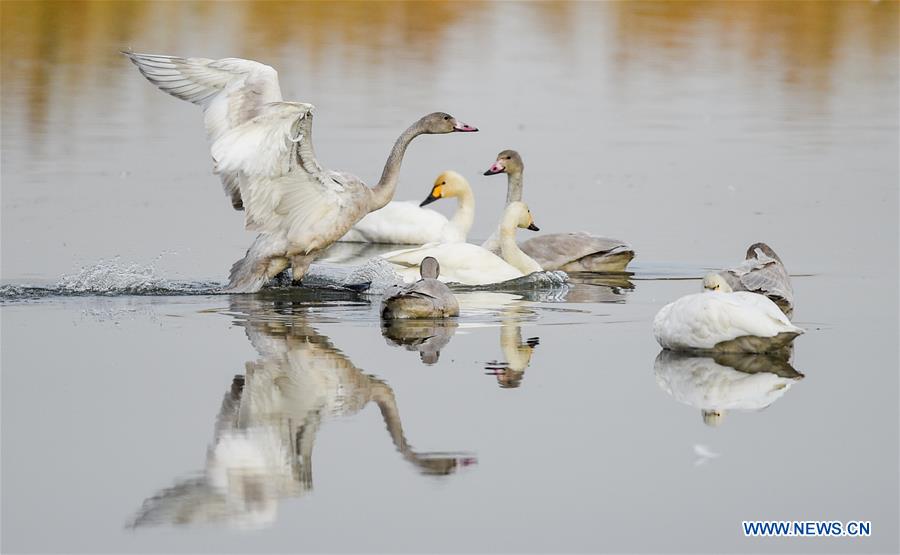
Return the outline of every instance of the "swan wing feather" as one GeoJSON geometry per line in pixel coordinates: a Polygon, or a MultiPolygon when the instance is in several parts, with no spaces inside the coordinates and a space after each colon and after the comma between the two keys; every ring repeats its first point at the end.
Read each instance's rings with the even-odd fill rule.
{"type": "MultiPolygon", "coordinates": [[[[254,118],[264,111],[267,104],[283,100],[276,71],[271,67],[254,61],[235,58],[229,58],[218,60],[127,52],[123,52],[149,81],[161,90],[175,97],[201,106],[204,111],[204,122],[209,143],[213,143],[230,130],[254,118]]],[[[227,196],[231,198],[233,207],[239,210],[243,208],[237,175],[227,172],[218,172],[227,196]]]]}
{"type": "Polygon", "coordinates": [[[571,233],[562,233],[544,234],[524,241],[520,246],[523,251],[538,262],[545,269],[554,269],[589,255],[606,253],[612,254],[631,249],[627,244],[620,240],[600,237],[584,232],[573,232],[571,233]]]}

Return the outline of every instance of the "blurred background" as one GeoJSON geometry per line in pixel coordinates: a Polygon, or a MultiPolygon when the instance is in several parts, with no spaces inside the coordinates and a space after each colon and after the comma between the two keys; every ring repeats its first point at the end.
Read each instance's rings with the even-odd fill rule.
{"type": "MultiPolygon", "coordinates": [[[[419,138],[407,155],[397,199],[422,200],[438,172],[453,168],[471,179],[479,204],[474,236],[486,237],[498,219],[505,193],[504,176],[480,176],[501,149],[517,148],[526,160],[525,195],[541,228],[550,231],[582,229],[631,241],[641,263],[689,262],[711,264],[730,261],[751,241],[768,240],[796,270],[820,271],[838,257],[877,271],[896,270],[898,153],[898,2],[765,2],[527,2],[382,2],[3,2],[2,7],[2,274],[5,281],[50,281],[83,265],[117,255],[135,263],[152,261],[181,278],[220,280],[253,238],[242,230],[242,214],[232,211],[212,173],[199,108],[159,93],[118,53],[120,49],[191,56],[252,58],[278,68],[285,97],[317,105],[316,144],[323,164],[376,181],[393,140],[409,124],[427,111],[444,110],[482,129],[477,135],[419,138]],[[860,247],[889,256],[860,255],[860,247]]],[[[436,208],[449,213],[451,203],[436,203],[436,208]]]]}

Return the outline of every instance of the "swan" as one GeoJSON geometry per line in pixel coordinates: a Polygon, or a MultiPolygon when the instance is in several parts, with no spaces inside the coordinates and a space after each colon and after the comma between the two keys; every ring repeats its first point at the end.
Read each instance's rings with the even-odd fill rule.
{"type": "Polygon", "coordinates": [[[767,407],[781,397],[795,383],[805,376],[795,370],[785,359],[761,354],[751,354],[719,353],[715,357],[699,356],[662,350],[653,364],[658,386],[679,402],[700,409],[705,424],[712,426],[718,426],[730,410],[757,411],[767,407]]]}
{"type": "Polygon", "coordinates": [[[410,201],[392,201],[381,209],[370,213],[357,223],[340,241],[347,242],[404,244],[420,245],[437,242],[465,242],[472,225],[474,216],[474,197],[470,185],[466,179],[456,172],[447,171],[439,175],[434,184],[436,191],[437,185],[442,185],[443,193],[430,197],[418,205],[410,201]],[[460,200],[456,214],[449,220],[438,212],[422,207],[439,198],[444,198],[454,196],[460,200]]]}
{"type": "Polygon", "coordinates": [[[511,280],[543,269],[536,262],[521,251],[515,241],[515,231],[517,227],[538,231],[528,206],[521,202],[513,202],[506,207],[500,226],[500,238],[502,258],[479,246],[467,243],[452,243],[430,244],[415,248],[397,251],[383,255],[383,258],[398,268],[398,272],[407,283],[415,280],[417,267],[423,258],[430,256],[438,260],[442,269],[439,280],[470,285],[483,285],[511,280]]]}
{"type": "Polygon", "coordinates": [[[431,209],[422,208],[419,204],[412,201],[392,201],[382,208],[366,215],[349,230],[339,241],[349,243],[367,243],[420,245],[444,240],[444,231],[449,222],[443,214],[431,209]]]}
{"type": "Polygon", "coordinates": [[[226,391],[215,423],[213,440],[207,451],[205,468],[199,476],[182,480],[147,499],[132,521],[132,528],[165,524],[186,525],[220,522],[237,528],[259,528],[271,525],[276,517],[280,499],[305,496],[313,489],[313,451],[319,431],[328,420],[355,415],[371,404],[377,406],[392,442],[402,458],[426,475],[447,475],[478,461],[474,456],[462,453],[415,451],[407,440],[394,391],[386,382],[362,371],[325,336],[309,325],[304,312],[281,312],[279,301],[265,303],[255,299],[250,303],[235,301],[231,305],[259,357],[246,363],[246,374],[235,376],[226,391]]]}
{"type": "Polygon", "coordinates": [[[282,101],[276,70],[257,62],[234,58],[215,60],[123,52],[150,82],[169,94],[202,106],[216,174],[220,176],[234,207],[245,210],[245,228],[261,232],[243,258],[233,265],[226,292],[256,292],[271,278],[290,266],[294,281],[298,282],[321,251],[336,241],[367,214],[383,207],[392,199],[397,186],[402,159],[410,142],[419,135],[478,131],[445,113],[435,112],[422,117],[402,133],[396,141],[377,184],[370,188],[354,175],[323,169],[316,158],[312,142],[313,105],[282,101]]]}
{"type": "Polygon", "coordinates": [[[385,298],[382,307],[382,317],[386,319],[431,318],[441,318],[459,315],[459,304],[447,285],[437,279],[440,273],[440,266],[438,260],[429,256],[421,260],[420,269],[421,279],[399,292],[385,298]]]}
{"type": "Polygon", "coordinates": [[[722,271],[718,273],[734,291],[747,291],[763,294],[778,305],[785,314],[789,316],[793,313],[793,290],[790,278],[780,258],[771,247],[764,243],[760,242],[751,245],[747,250],[744,261],[736,267],[722,271]]]}
{"type": "Polygon", "coordinates": [[[766,353],[780,350],[787,346],[798,336],[804,332],[801,328],[794,326],[774,303],[763,295],[747,292],[733,292],[727,282],[717,274],[709,274],[704,278],[703,285],[707,292],[688,295],[664,306],[655,316],[652,333],[663,348],[678,351],[766,353]]]}
{"type": "MultiPolygon", "coordinates": [[[[590,272],[624,272],[628,264],[634,257],[635,253],[627,244],[619,240],[599,237],[584,232],[546,234],[527,240],[521,244],[521,249],[540,264],[544,270],[563,270],[569,272],[585,271],[590,272]]],[[[513,150],[504,150],[498,154],[495,162],[483,174],[487,176],[503,173],[508,175],[507,203],[521,201],[522,197],[524,164],[519,153],[513,150]]],[[[495,253],[499,251],[499,231],[497,231],[481,246],[495,253]]]]}

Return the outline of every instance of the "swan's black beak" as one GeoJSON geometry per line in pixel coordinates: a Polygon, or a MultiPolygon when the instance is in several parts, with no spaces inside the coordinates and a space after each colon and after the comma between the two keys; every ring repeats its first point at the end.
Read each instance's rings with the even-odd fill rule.
{"type": "Polygon", "coordinates": [[[455,132],[477,132],[478,130],[477,128],[461,122],[456,121],[453,129],[455,132]]]}
{"type": "Polygon", "coordinates": [[[539,231],[540,229],[532,222],[527,228],[528,230],[535,231],[539,231]]]}
{"type": "Polygon", "coordinates": [[[488,176],[497,174],[505,172],[505,167],[497,160],[489,169],[485,171],[483,175],[488,176]]]}
{"type": "Polygon", "coordinates": [[[421,202],[419,206],[423,207],[441,198],[440,196],[435,196],[433,190],[432,192],[426,199],[421,202]]]}

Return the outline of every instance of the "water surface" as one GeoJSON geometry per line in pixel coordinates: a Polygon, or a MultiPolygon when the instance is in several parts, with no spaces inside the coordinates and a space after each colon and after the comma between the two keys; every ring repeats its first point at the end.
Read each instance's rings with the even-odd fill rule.
{"type": "Polygon", "coordinates": [[[898,42],[896,2],[612,3],[2,3],[2,449],[2,549],[7,552],[411,552],[431,551],[776,552],[897,552],[898,516],[898,42]],[[471,179],[479,203],[474,237],[487,237],[505,198],[504,178],[480,176],[502,148],[517,148],[527,163],[525,196],[542,231],[588,230],[628,240],[639,253],[628,280],[578,276],[566,291],[463,293],[461,319],[444,326],[381,326],[377,297],[322,290],[274,291],[246,297],[213,294],[251,239],[212,174],[197,108],[155,91],[117,51],[122,50],[256,59],[277,67],[286,97],[317,104],[317,150],[323,163],[375,182],[394,136],[422,114],[441,109],[481,128],[481,133],[417,139],[404,162],[398,198],[422,200],[438,172],[453,168],[471,179]],[[703,271],[738,263],[748,244],[762,240],[774,246],[795,278],[795,322],[806,329],[786,367],[757,360],[685,360],[660,357],[649,323],[662,304],[698,289],[703,271]],[[872,520],[872,538],[744,539],[739,522],[749,519],[872,520]],[[265,444],[298,455],[269,472],[222,478],[215,453],[265,444]],[[703,422],[704,403],[722,403],[723,388],[735,392],[723,417],[703,422]]]}

